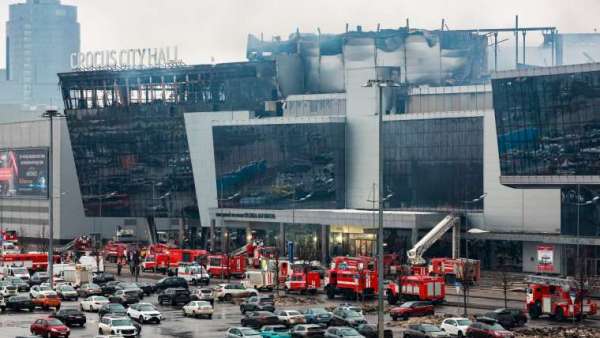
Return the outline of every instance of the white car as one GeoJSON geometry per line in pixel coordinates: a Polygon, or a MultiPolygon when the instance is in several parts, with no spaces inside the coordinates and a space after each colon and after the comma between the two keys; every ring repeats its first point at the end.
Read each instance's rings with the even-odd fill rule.
{"type": "Polygon", "coordinates": [[[467,328],[472,324],[472,321],[466,318],[457,317],[455,318],[448,318],[443,321],[440,326],[441,329],[450,335],[455,336],[462,337],[466,337],[467,328]]]}
{"type": "Polygon", "coordinates": [[[98,334],[115,334],[120,335],[124,337],[135,337],[138,333],[136,328],[133,324],[130,318],[126,317],[118,316],[112,316],[106,315],[100,319],[98,326],[98,334]]]}
{"type": "Polygon", "coordinates": [[[229,301],[234,298],[244,298],[252,296],[259,296],[259,291],[253,288],[248,288],[240,284],[219,284],[215,290],[215,297],[220,300],[229,301]]]}
{"type": "Polygon", "coordinates": [[[0,295],[6,298],[7,298],[11,296],[19,294],[18,293],[18,289],[16,286],[12,285],[7,282],[5,282],[0,285],[0,295]]]}
{"type": "Polygon", "coordinates": [[[208,319],[212,319],[212,315],[214,310],[211,304],[207,301],[191,301],[183,307],[183,312],[184,316],[190,316],[195,317],[204,316],[208,318],[208,319]]]}
{"type": "Polygon", "coordinates": [[[103,296],[89,296],[80,302],[80,309],[83,311],[92,311],[96,312],[104,305],[109,303],[109,299],[103,296]]]}
{"type": "Polygon", "coordinates": [[[262,338],[261,334],[255,330],[250,328],[244,327],[236,327],[232,328],[229,328],[226,333],[226,337],[229,338],[262,338]]]}
{"type": "Polygon", "coordinates": [[[49,286],[42,284],[43,285],[38,285],[31,287],[30,292],[31,299],[32,298],[37,298],[41,295],[57,295],[57,293],[49,286]]]}
{"type": "Polygon", "coordinates": [[[162,319],[162,315],[152,304],[148,303],[136,303],[130,305],[127,310],[127,315],[133,319],[139,321],[140,323],[153,322],[159,324],[162,319]]]}
{"type": "Polygon", "coordinates": [[[298,324],[304,324],[306,321],[304,315],[299,312],[300,311],[292,310],[279,310],[274,313],[274,314],[278,316],[280,322],[283,323],[287,324],[288,326],[292,326],[298,324]]]}

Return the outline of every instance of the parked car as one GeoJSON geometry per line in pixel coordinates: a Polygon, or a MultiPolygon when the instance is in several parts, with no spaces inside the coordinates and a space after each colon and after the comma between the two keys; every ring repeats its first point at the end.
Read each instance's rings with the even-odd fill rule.
{"type": "Polygon", "coordinates": [[[333,316],[333,314],[323,308],[310,308],[302,311],[306,320],[306,323],[315,324],[328,324],[333,316]]]}
{"type": "Polygon", "coordinates": [[[262,338],[262,337],[259,332],[253,329],[245,327],[236,327],[232,328],[229,328],[226,333],[226,337],[229,338],[262,338]]]}
{"type": "Polygon", "coordinates": [[[481,338],[488,337],[492,338],[497,337],[514,337],[514,334],[503,327],[494,320],[490,318],[491,319],[482,318],[478,318],[478,320],[474,322],[468,327],[466,337],[481,338]]]}
{"type": "Polygon", "coordinates": [[[299,324],[305,324],[306,322],[304,315],[302,315],[299,311],[293,310],[279,310],[274,313],[274,314],[278,316],[279,322],[288,326],[291,326],[299,324]]]}
{"type": "Polygon", "coordinates": [[[127,314],[125,307],[123,305],[116,303],[110,303],[103,305],[98,311],[98,313],[100,317],[101,318],[106,315],[120,316],[126,316],[127,314]]]}
{"type": "Polygon", "coordinates": [[[332,326],[334,327],[329,327],[325,332],[324,337],[327,338],[342,338],[349,337],[360,338],[364,338],[364,336],[360,334],[357,330],[351,327],[342,327],[332,326]]]}
{"type": "Polygon", "coordinates": [[[409,324],[403,333],[403,337],[408,338],[446,338],[451,337],[447,333],[443,331],[438,327],[434,325],[430,324],[409,324]]]}
{"type": "Polygon", "coordinates": [[[17,296],[12,296],[7,299],[6,302],[6,308],[13,311],[28,310],[33,313],[35,306],[32,301],[30,297],[26,295],[15,295],[17,296]]]}
{"type": "Polygon", "coordinates": [[[136,283],[120,282],[118,285],[122,288],[120,289],[131,291],[135,291],[138,293],[138,297],[141,301],[144,298],[145,294],[145,293],[136,283]]]}
{"type": "Polygon", "coordinates": [[[35,320],[30,327],[30,332],[37,335],[48,338],[61,337],[67,338],[70,334],[70,329],[59,320],[55,318],[43,318],[35,320]]]}
{"type": "Polygon", "coordinates": [[[338,305],[337,305],[335,309],[344,309],[354,311],[364,315],[362,308],[362,307],[355,305],[354,305],[347,303],[343,303],[338,305]]]}
{"type": "Polygon", "coordinates": [[[116,290],[114,294],[108,298],[111,303],[118,303],[123,305],[127,305],[132,304],[139,302],[139,292],[136,290],[122,289],[120,290],[116,290]]]}
{"type": "Polygon", "coordinates": [[[198,300],[207,301],[211,303],[211,305],[214,305],[214,298],[215,300],[214,290],[210,288],[200,288],[192,290],[191,295],[191,300],[198,300]]]}
{"type": "Polygon", "coordinates": [[[51,317],[59,319],[63,323],[68,326],[72,326],[76,325],[81,327],[85,326],[87,320],[85,315],[82,311],[75,309],[62,309],[55,312],[51,317]]]}
{"type": "Polygon", "coordinates": [[[64,284],[59,286],[55,289],[59,297],[63,300],[77,300],[79,296],[78,292],[71,286],[66,284],[64,284]]]}
{"type": "Polygon", "coordinates": [[[180,277],[176,277],[172,276],[170,277],[166,277],[158,281],[155,286],[156,290],[157,291],[161,291],[170,288],[182,288],[187,289],[189,288],[188,284],[186,280],[180,277]]]}
{"type": "Polygon", "coordinates": [[[328,325],[335,326],[344,326],[357,327],[358,325],[367,323],[365,317],[361,314],[357,312],[351,310],[345,309],[337,309],[333,311],[333,316],[328,325]]]}
{"type": "Polygon", "coordinates": [[[215,291],[215,297],[219,300],[230,301],[234,298],[244,298],[254,296],[258,296],[259,292],[255,289],[251,288],[247,288],[240,284],[219,284],[215,291]]]}
{"type": "Polygon", "coordinates": [[[40,294],[37,298],[32,298],[32,302],[35,306],[40,307],[45,310],[48,310],[49,308],[53,308],[57,310],[57,311],[60,309],[61,305],[61,301],[57,294],[40,294]]]}
{"type": "Polygon", "coordinates": [[[290,338],[291,336],[289,329],[286,326],[282,325],[265,325],[267,326],[263,326],[260,330],[260,334],[262,338],[290,338]]]}
{"type": "Polygon", "coordinates": [[[101,318],[98,325],[98,334],[116,334],[120,335],[124,337],[134,337],[138,335],[138,330],[133,324],[130,318],[122,316],[110,316],[108,315],[101,318]]]}
{"type": "Polygon", "coordinates": [[[213,311],[214,313],[213,305],[207,301],[191,301],[182,308],[184,316],[190,316],[195,317],[204,316],[208,318],[208,319],[212,319],[213,311]]]}
{"type": "Polygon", "coordinates": [[[432,315],[434,314],[434,308],[432,303],[427,301],[411,301],[402,304],[402,305],[395,307],[390,310],[390,315],[394,321],[400,318],[405,320],[411,317],[417,316],[432,315]]]}
{"type": "MultiPolygon", "coordinates": [[[[366,338],[378,338],[377,326],[373,324],[362,324],[357,327],[357,331],[366,338]]],[[[389,329],[384,329],[384,338],[393,338],[393,334],[391,330],[389,329]]]]}
{"type": "Polygon", "coordinates": [[[142,324],[147,322],[152,323],[160,324],[162,317],[161,313],[150,303],[138,303],[136,304],[132,304],[127,310],[128,316],[142,324]]]}
{"type": "Polygon", "coordinates": [[[242,314],[248,311],[267,311],[271,312],[275,311],[274,301],[272,297],[268,297],[252,296],[243,301],[240,305],[240,310],[242,314]]]}
{"type": "Polygon", "coordinates": [[[279,319],[276,315],[271,312],[263,311],[255,311],[251,312],[247,312],[244,317],[242,317],[241,321],[241,325],[244,326],[253,328],[258,329],[265,325],[272,325],[279,324],[279,319]]]}
{"type": "Polygon", "coordinates": [[[111,281],[115,281],[115,278],[113,274],[109,272],[102,272],[98,273],[94,273],[92,278],[92,282],[98,284],[102,285],[103,284],[111,281]]]}
{"type": "Polygon", "coordinates": [[[141,289],[142,289],[145,295],[148,296],[152,294],[156,291],[155,285],[147,282],[137,282],[133,283],[135,284],[141,289]]]}
{"type": "Polygon", "coordinates": [[[38,285],[42,283],[48,282],[49,278],[48,273],[43,271],[37,271],[39,272],[34,272],[31,276],[29,282],[30,286],[37,285],[38,285]]]}
{"type": "Polygon", "coordinates": [[[483,317],[491,318],[497,321],[501,325],[505,328],[510,329],[516,327],[525,325],[527,321],[527,316],[523,310],[520,309],[502,308],[491,312],[485,313],[483,317]]]}
{"type": "Polygon", "coordinates": [[[159,293],[158,298],[158,303],[162,305],[165,304],[170,304],[175,307],[177,304],[187,304],[190,300],[190,294],[188,289],[184,288],[169,288],[163,290],[159,293]]]}
{"type": "Polygon", "coordinates": [[[473,322],[467,318],[458,317],[456,318],[448,318],[443,320],[440,326],[442,330],[453,336],[463,337],[466,336],[467,329],[473,322]]]}
{"type": "Polygon", "coordinates": [[[4,297],[8,297],[19,294],[18,293],[18,288],[11,283],[7,281],[3,281],[1,282],[0,283],[0,294],[4,297]]]}
{"type": "Polygon", "coordinates": [[[290,331],[291,334],[291,338],[303,338],[307,337],[312,338],[319,338],[323,337],[325,330],[322,326],[315,324],[300,324],[302,325],[297,325],[293,327],[290,331]]]}
{"type": "Polygon", "coordinates": [[[90,283],[83,283],[78,290],[78,292],[79,296],[83,297],[87,297],[97,295],[102,295],[102,289],[98,284],[90,283]]]}
{"type": "Polygon", "coordinates": [[[26,281],[18,277],[14,277],[8,276],[9,277],[5,277],[5,280],[10,282],[13,285],[17,287],[18,292],[29,292],[30,288],[30,284],[26,281]]]}
{"type": "Polygon", "coordinates": [[[107,297],[101,296],[89,296],[80,302],[80,307],[81,311],[97,311],[104,305],[110,303],[110,302],[107,297]]]}
{"type": "Polygon", "coordinates": [[[103,284],[101,284],[102,295],[107,296],[109,296],[113,294],[118,290],[122,289],[119,284],[121,283],[118,281],[110,281],[103,284]]]}
{"type": "Polygon", "coordinates": [[[40,295],[46,295],[51,294],[56,295],[56,292],[49,286],[42,284],[31,287],[29,294],[30,293],[31,298],[36,298],[40,295]]]}

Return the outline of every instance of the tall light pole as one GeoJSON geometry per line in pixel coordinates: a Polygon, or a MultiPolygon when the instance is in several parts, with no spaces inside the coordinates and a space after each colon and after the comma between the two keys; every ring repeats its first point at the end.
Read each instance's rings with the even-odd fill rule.
{"type": "Polygon", "coordinates": [[[53,181],[53,157],[54,153],[53,144],[53,118],[57,118],[66,116],[55,110],[51,109],[43,113],[41,117],[49,119],[49,147],[48,170],[48,181],[49,203],[49,224],[48,247],[48,271],[50,288],[53,288],[53,249],[54,221],[53,219],[54,215],[53,202],[54,196],[53,181]]]}
{"type": "Polygon", "coordinates": [[[378,89],[378,99],[379,103],[378,110],[378,192],[378,206],[379,208],[377,244],[377,262],[378,284],[378,314],[377,329],[379,338],[384,338],[384,303],[383,296],[384,290],[383,286],[384,280],[383,276],[384,272],[383,259],[383,209],[384,200],[383,193],[383,135],[382,131],[383,125],[383,88],[388,87],[399,87],[400,85],[391,80],[386,80],[377,79],[370,80],[362,87],[372,87],[376,86],[378,89]]]}
{"type": "MultiPolygon", "coordinates": [[[[465,212],[464,210],[465,218],[465,231],[469,233],[468,224],[468,209],[469,211],[468,205],[474,205],[479,202],[484,200],[487,195],[487,193],[483,193],[482,195],[477,198],[471,200],[463,201],[465,205],[465,212]]],[[[469,259],[468,244],[468,239],[465,239],[465,258],[469,259]]]]}

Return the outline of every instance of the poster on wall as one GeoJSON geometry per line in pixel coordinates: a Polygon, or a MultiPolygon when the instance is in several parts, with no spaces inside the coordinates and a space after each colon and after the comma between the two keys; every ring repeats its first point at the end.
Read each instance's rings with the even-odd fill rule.
{"type": "Polygon", "coordinates": [[[25,197],[44,198],[48,198],[48,150],[45,148],[24,148],[22,149],[0,149],[0,198],[21,198],[25,197]]]}
{"type": "Polygon", "coordinates": [[[538,272],[553,272],[554,270],[553,260],[554,254],[554,247],[551,245],[537,245],[537,262],[538,272]]]}

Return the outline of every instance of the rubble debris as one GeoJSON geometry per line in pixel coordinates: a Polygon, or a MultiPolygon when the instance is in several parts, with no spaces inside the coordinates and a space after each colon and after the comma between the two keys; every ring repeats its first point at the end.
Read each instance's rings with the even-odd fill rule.
{"type": "Polygon", "coordinates": [[[550,327],[547,326],[543,327],[531,327],[514,329],[515,337],[540,338],[550,337],[557,338],[577,338],[600,337],[600,329],[587,327],[550,327]]]}

